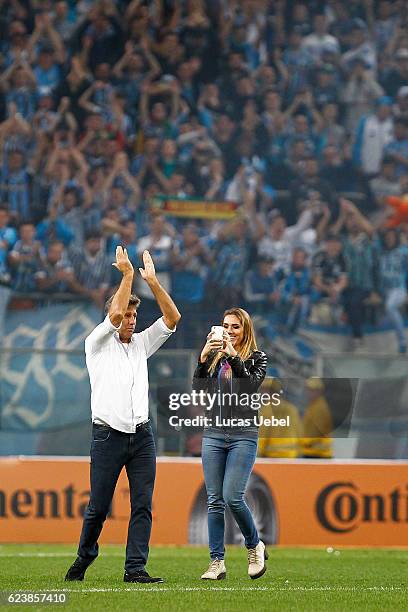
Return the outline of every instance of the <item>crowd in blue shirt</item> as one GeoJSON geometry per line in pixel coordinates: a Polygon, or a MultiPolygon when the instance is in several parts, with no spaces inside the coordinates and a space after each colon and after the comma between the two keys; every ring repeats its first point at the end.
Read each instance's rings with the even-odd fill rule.
{"type": "MultiPolygon", "coordinates": [[[[395,246],[390,247],[387,197],[408,193],[408,37],[402,4],[388,0],[349,3],[251,0],[134,1],[115,0],[81,1],[20,0],[0,5],[0,285],[0,311],[13,294],[77,295],[101,306],[119,281],[111,264],[117,243],[125,245],[137,269],[144,248],[151,250],[161,281],[186,308],[218,311],[238,302],[262,315],[276,314],[276,323],[293,332],[303,325],[322,302],[333,312],[332,325],[347,322],[357,343],[362,339],[369,309],[388,314],[397,334],[399,350],[406,351],[402,320],[406,299],[405,246],[408,242],[408,228],[402,223],[395,233],[395,246]],[[236,202],[236,218],[174,218],[151,208],[152,200],[170,198],[236,202]]],[[[142,283],[134,288],[149,299],[142,283]]]]}

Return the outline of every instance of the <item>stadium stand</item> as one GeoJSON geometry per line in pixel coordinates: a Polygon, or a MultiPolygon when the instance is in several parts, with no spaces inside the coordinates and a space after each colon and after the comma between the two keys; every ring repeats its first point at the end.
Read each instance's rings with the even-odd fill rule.
{"type": "MultiPolygon", "coordinates": [[[[357,347],[372,313],[386,312],[397,335],[399,352],[407,351],[401,308],[405,308],[408,226],[404,218],[395,231],[386,231],[393,208],[387,207],[387,196],[401,196],[408,191],[408,47],[406,5],[388,0],[342,2],[241,1],[78,1],[17,0],[1,4],[0,205],[0,315],[3,320],[6,305],[28,295],[69,294],[90,300],[100,308],[119,280],[106,266],[118,243],[126,244],[135,263],[143,249],[150,247],[163,283],[190,313],[209,306],[219,314],[228,302],[245,303],[293,331],[325,311],[334,327],[348,321],[357,347]],[[224,202],[232,203],[228,217],[224,202]]],[[[188,328],[181,344],[196,345],[188,328]]]]}

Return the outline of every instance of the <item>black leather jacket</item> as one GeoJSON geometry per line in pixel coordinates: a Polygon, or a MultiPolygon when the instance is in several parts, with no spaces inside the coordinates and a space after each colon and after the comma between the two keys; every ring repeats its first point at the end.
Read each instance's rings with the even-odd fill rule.
{"type": "MultiPolygon", "coordinates": [[[[231,393],[239,395],[246,394],[250,395],[257,392],[265,377],[267,364],[267,356],[264,352],[256,350],[244,362],[239,356],[226,358],[232,369],[231,393]]],[[[217,400],[211,410],[205,410],[205,415],[213,421],[213,426],[209,428],[214,430],[215,416],[222,420],[235,419],[248,419],[253,422],[254,417],[258,414],[257,410],[252,409],[248,403],[232,401],[222,405],[217,400]]],[[[193,390],[216,394],[219,390],[218,374],[224,359],[219,360],[213,374],[208,371],[209,366],[215,354],[211,352],[204,363],[198,362],[193,378],[193,390]]],[[[246,424],[236,430],[257,430],[257,426],[253,424],[246,424]]],[[[223,429],[229,429],[228,425],[223,429]]]]}

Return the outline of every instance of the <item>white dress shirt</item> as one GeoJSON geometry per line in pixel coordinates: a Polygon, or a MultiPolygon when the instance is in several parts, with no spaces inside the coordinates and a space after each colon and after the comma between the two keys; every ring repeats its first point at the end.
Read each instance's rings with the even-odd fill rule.
{"type": "Polygon", "coordinates": [[[118,329],[111,322],[108,314],[103,322],[98,325],[85,340],[86,362],[89,374],[91,387],[91,401],[92,421],[102,422],[121,432],[132,433],[136,430],[137,425],[144,422],[148,419],[148,376],[147,359],[160,348],[175,330],[171,330],[166,326],[162,317],[157,320],[149,327],[141,332],[133,334],[130,343],[122,343],[119,338],[118,329]]]}

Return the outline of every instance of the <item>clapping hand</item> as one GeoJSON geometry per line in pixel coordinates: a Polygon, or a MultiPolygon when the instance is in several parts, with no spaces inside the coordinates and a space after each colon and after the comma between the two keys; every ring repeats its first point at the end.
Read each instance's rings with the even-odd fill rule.
{"type": "Polygon", "coordinates": [[[148,284],[156,280],[156,276],[154,264],[151,255],[146,249],[143,253],[143,259],[144,269],[139,267],[139,271],[142,277],[148,284]]]}
{"type": "Polygon", "coordinates": [[[116,251],[116,262],[111,264],[115,267],[120,271],[123,275],[133,273],[134,270],[132,264],[129,260],[127,250],[121,247],[122,246],[117,246],[116,251]]]}

